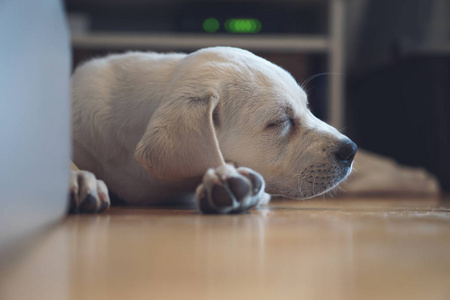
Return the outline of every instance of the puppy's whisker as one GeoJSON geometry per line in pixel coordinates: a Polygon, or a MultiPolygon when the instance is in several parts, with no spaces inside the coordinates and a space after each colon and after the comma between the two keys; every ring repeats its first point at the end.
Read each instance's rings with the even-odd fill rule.
{"type": "Polygon", "coordinates": [[[315,195],[315,181],[317,177],[318,176],[314,176],[313,183],[313,195],[315,195]]]}
{"type": "Polygon", "coordinates": [[[300,194],[302,194],[301,184],[300,183],[300,175],[302,174],[296,174],[296,175],[298,179],[297,180],[297,184],[300,194]]]}
{"type": "Polygon", "coordinates": [[[313,75],[308,78],[299,85],[305,90],[306,90],[306,85],[312,81],[312,80],[317,78],[321,76],[330,75],[342,75],[342,73],[337,73],[327,72],[323,72],[325,73],[321,73],[313,75]]]}
{"type": "Polygon", "coordinates": [[[297,184],[300,194],[300,195],[304,195],[303,194],[301,186],[302,182],[300,180],[300,176],[303,174],[300,173],[296,174],[293,175],[297,177],[297,184]]]}
{"type": "Polygon", "coordinates": [[[336,186],[333,187],[323,194],[325,198],[326,197],[335,198],[336,194],[335,193],[336,186]]]}
{"type": "Polygon", "coordinates": [[[333,189],[327,192],[327,197],[334,198],[335,198],[333,194],[333,189]]]}
{"type": "MultiPolygon", "coordinates": [[[[305,173],[302,179],[302,183],[301,183],[302,185],[305,181],[306,183],[306,177],[307,173],[305,173]]],[[[307,194],[311,193],[310,192],[308,188],[308,186],[309,185],[305,184],[307,194]]]]}

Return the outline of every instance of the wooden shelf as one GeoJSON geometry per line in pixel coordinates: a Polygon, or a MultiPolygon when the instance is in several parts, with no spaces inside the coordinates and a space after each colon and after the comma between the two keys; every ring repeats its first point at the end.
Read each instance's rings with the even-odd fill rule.
{"type": "Polygon", "coordinates": [[[157,49],[166,48],[177,50],[188,50],[214,46],[228,46],[244,48],[253,51],[266,51],[287,52],[298,51],[322,53],[329,51],[329,41],[325,36],[315,35],[310,36],[298,35],[260,35],[252,36],[246,35],[238,36],[222,34],[215,35],[203,34],[141,34],[119,32],[115,33],[91,33],[84,35],[74,35],[72,38],[72,45],[77,48],[102,48],[115,49],[146,48],[157,49]]]}

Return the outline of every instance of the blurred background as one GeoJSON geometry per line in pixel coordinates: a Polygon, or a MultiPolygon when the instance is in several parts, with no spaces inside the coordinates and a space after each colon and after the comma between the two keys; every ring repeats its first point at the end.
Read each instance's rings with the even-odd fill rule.
{"type": "Polygon", "coordinates": [[[290,72],[308,92],[313,113],[335,126],[353,139],[361,148],[393,158],[404,165],[422,167],[437,176],[444,191],[450,191],[450,120],[450,0],[318,0],[211,1],[183,0],[66,0],[66,8],[70,26],[74,66],[91,57],[130,50],[171,51],[191,52],[206,46],[234,46],[247,49],[281,66],[290,72]]]}

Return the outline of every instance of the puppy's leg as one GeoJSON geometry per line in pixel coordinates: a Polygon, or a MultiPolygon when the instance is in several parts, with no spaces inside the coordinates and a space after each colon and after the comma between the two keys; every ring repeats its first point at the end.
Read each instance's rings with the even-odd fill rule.
{"type": "Polygon", "coordinates": [[[73,214],[80,213],[99,213],[108,209],[110,205],[110,200],[108,194],[108,190],[104,182],[96,179],[95,175],[87,171],[71,171],[70,188],[70,204],[69,213],[73,214]]]}
{"type": "Polygon", "coordinates": [[[196,200],[199,210],[205,213],[227,214],[228,213],[239,213],[244,212],[258,205],[268,203],[271,196],[264,192],[265,182],[261,175],[248,168],[239,167],[237,169],[230,165],[223,165],[215,169],[209,169],[203,177],[203,181],[196,190],[196,200]]]}

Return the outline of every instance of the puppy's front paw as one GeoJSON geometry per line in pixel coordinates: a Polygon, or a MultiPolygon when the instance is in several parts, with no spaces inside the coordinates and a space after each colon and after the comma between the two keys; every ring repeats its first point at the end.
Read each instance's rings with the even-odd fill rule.
{"type": "Polygon", "coordinates": [[[264,192],[265,182],[261,175],[248,168],[240,167],[236,169],[232,166],[228,165],[223,165],[215,169],[209,169],[204,176],[202,184],[196,189],[196,200],[198,208],[204,213],[216,213],[220,214],[235,213],[239,213],[244,212],[262,203],[266,203],[270,200],[270,196],[264,192]]]}
{"type": "Polygon", "coordinates": [[[69,213],[73,214],[80,213],[100,213],[108,209],[110,205],[110,200],[108,194],[108,190],[104,182],[96,179],[95,175],[87,171],[71,171],[70,188],[70,204],[69,213]]]}

